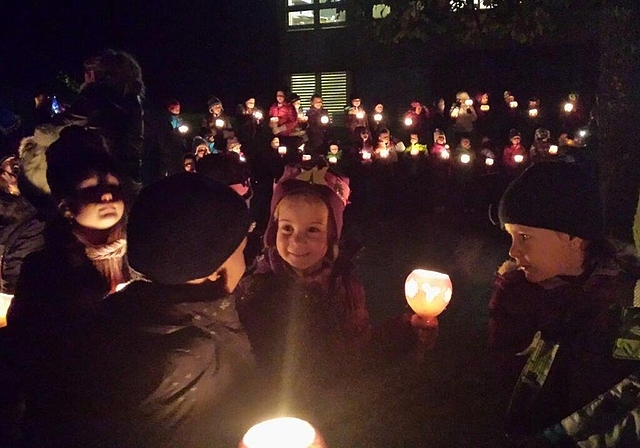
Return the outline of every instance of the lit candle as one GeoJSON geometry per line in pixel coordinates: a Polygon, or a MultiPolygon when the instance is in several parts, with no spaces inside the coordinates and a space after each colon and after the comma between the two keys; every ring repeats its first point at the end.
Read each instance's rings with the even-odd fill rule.
{"type": "Polygon", "coordinates": [[[360,111],[359,110],[356,114],[356,117],[359,119],[363,119],[364,117],[364,112],[360,111]]]}
{"type": "Polygon", "coordinates": [[[570,102],[566,102],[564,105],[564,112],[566,113],[570,113],[573,111],[574,107],[574,105],[570,102]]]}
{"type": "Polygon", "coordinates": [[[534,118],[538,116],[538,109],[534,108],[530,109],[528,110],[529,117],[534,118]]]}
{"type": "Polygon", "coordinates": [[[465,101],[465,105],[469,107],[473,105],[473,101],[472,99],[468,99],[466,100],[465,101]]]}
{"type": "Polygon", "coordinates": [[[258,110],[254,112],[253,115],[255,118],[255,119],[259,121],[260,120],[263,118],[263,115],[261,111],[258,110]]]}
{"type": "Polygon", "coordinates": [[[431,318],[438,316],[448,305],[452,296],[452,283],[448,275],[439,272],[421,269],[415,269],[410,273],[405,282],[405,296],[408,304],[416,314],[424,317],[431,318]]]}
{"type": "Polygon", "coordinates": [[[381,158],[387,158],[389,155],[389,150],[385,148],[384,148],[380,150],[380,154],[381,158]]]}
{"type": "Polygon", "coordinates": [[[488,104],[484,104],[480,106],[480,110],[484,112],[488,111],[490,110],[490,106],[488,104]]]}
{"type": "Polygon", "coordinates": [[[412,147],[410,152],[412,156],[417,156],[419,153],[419,149],[415,147],[412,147]]]}
{"type": "Polygon", "coordinates": [[[451,111],[451,117],[453,118],[457,118],[459,115],[459,109],[460,108],[456,107],[451,111]]]}
{"type": "Polygon", "coordinates": [[[328,157],[328,161],[332,164],[336,164],[338,160],[336,156],[335,155],[331,155],[328,157]]]}
{"type": "Polygon", "coordinates": [[[244,436],[238,448],[326,448],[326,445],[321,435],[314,429],[312,425],[305,421],[297,418],[289,417],[279,417],[259,423],[250,428],[244,436]]]}
{"type": "Polygon", "coordinates": [[[362,159],[365,160],[370,160],[371,158],[371,152],[367,151],[362,151],[362,159]]]}
{"type": "Polygon", "coordinates": [[[441,151],[440,156],[442,159],[446,160],[450,158],[450,153],[447,149],[441,151]]]}

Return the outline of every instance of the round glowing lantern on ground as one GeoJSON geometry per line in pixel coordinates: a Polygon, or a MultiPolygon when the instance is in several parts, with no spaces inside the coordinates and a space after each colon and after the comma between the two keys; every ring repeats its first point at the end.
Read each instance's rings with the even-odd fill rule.
{"type": "Polygon", "coordinates": [[[405,282],[405,295],[407,302],[414,312],[419,315],[424,317],[431,318],[438,316],[447,306],[451,300],[452,292],[452,283],[448,275],[439,272],[421,269],[415,269],[410,273],[405,282]]]}
{"type": "Polygon", "coordinates": [[[550,145],[548,152],[552,155],[556,155],[558,152],[558,146],[556,145],[550,145]]]}
{"type": "Polygon", "coordinates": [[[314,429],[312,425],[305,421],[297,418],[289,417],[280,417],[260,423],[250,428],[244,436],[238,448],[327,448],[326,444],[320,434],[314,429]]]}

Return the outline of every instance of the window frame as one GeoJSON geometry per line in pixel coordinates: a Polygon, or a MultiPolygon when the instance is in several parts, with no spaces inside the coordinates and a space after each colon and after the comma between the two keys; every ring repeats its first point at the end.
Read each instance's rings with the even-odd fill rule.
{"type": "Polygon", "coordinates": [[[288,3],[292,0],[284,0],[285,8],[285,23],[287,31],[308,30],[314,30],[338,28],[344,28],[347,24],[347,19],[348,15],[346,9],[346,0],[312,0],[312,3],[305,4],[291,5],[288,3]],[[290,13],[311,11],[313,16],[313,23],[298,25],[290,25],[290,13]],[[323,10],[329,10],[334,8],[337,14],[341,14],[344,18],[340,21],[327,23],[322,23],[320,13],[323,10]]]}

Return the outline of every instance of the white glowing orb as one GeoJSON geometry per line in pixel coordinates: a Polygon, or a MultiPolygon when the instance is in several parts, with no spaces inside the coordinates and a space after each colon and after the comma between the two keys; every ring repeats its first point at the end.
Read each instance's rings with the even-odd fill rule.
{"type": "Polygon", "coordinates": [[[309,154],[303,154],[302,156],[302,160],[304,161],[308,161],[311,160],[311,155],[309,154]]]}
{"type": "Polygon", "coordinates": [[[513,158],[514,162],[518,163],[522,163],[524,159],[524,156],[520,154],[517,154],[513,156],[513,158]]]}
{"type": "Polygon", "coordinates": [[[329,156],[328,159],[329,163],[334,164],[336,164],[338,160],[336,156],[329,156]]]}
{"type": "Polygon", "coordinates": [[[371,158],[371,152],[367,151],[363,151],[362,154],[362,159],[365,160],[370,160],[371,158]]]}
{"type": "Polygon", "coordinates": [[[389,150],[385,148],[380,150],[380,157],[383,158],[387,158],[389,155],[389,150]]]}
{"type": "Polygon", "coordinates": [[[489,157],[488,156],[485,160],[485,164],[488,166],[492,166],[494,163],[494,159],[489,157]]]}
{"type": "Polygon", "coordinates": [[[468,154],[462,154],[460,157],[460,162],[464,164],[468,164],[470,162],[471,158],[468,154]]]}
{"type": "Polygon", "coordinates": [[[242,152],[241,154],[240,152],[239,157],[240,162],[246,162],[246,158],[242,152]]]}
{"type": "Polygon", "coordinates": [[[538,109],[534,108],[530,109],[529,109],[528,113],[529,117],[534,118],[538,116],[538,109]]]}
{"type": "Polygon", "coordinates": [[[255,111],[253,114],[254,118],[258,120],[261,120],[263,117],[263,115],[261,111],[255,111]]]}
{"type": "Polygon", "coordinates": [[[240,445],[241,448],[302,448],[319,447],[324,446],[312,425],[305,421],[297,418],[289,417],[280,417],[260,423],[252,427],[244,436],[240,445]]]}
{"type": "Polygon", "coordinates": [[[417,156],[419,153],[419,149],[414,147],[412,147],[410,152],[412,156],[417,156]]]}
{"type": "Polygon", "coordinates": [[[414,312],[422,316],[433,317],[437,316],[446,308],[450,301],[452,296],[452,282],[447,274],[421,269],[416,269],[410,273],[405,282],[405,295],[407,302],[414,312]]]}
{"type": "Polygon", "coordinates": [[[451,117],[453,118],[457,118],[459,115],[459,108],[457,107],[451,111],[451,117]]]}
{"type": "Polygon", "coordinates": [[[216,119],[215,122],[215,126],[219,128],[220,128],[224,127],[225,123],[223,119],[216,119]]]}
{"type": "Polygon", "coordinates": [[[446,160],[450,158],[450,152],[447,150],[443,150],[442,152],[441,150],[440,156],[441,158],[446,160]]]}
{"type": "Polygon", "coordinates": [[[468,100],[464,100],[466,101],[464,102],[466,106],[470,106],[469,107],[473,105],[473,100],[471,99],[466,99],[468,100]]]}
{"type": "Polygon", "coordinates": [[[556,145],[550,145],[549,150],[548,149],[549,154],[556,155],[558,152],[558,146],[556,145]]]}
{"type": "Polygon", "coordinates": [[[325,115],[323,115],[320,120],[322,124],[328,124],[329,122],[329,117],[325,115]]]}
{"type": "Polygon", "coordinates": [[[285,146],[279,146],[278,149],[278,153],[281,155],[285,155],[287,152],[287,147],[285,146]]]}
{"type": "Polygon", "coordinates": [[[374,119],[376,122],[380,122],[382,119],[382,115],[378,113],[374,114],[374,119]]]}
{"type": "Polygon", "coordinates": [[[490,110],[490,106],[486,104],[484,104],[480,106],[480,110],[484,112],[486,112],[490,110]]]}
{"type": "Polygon", "coordinates": [[[359,119],[363,119],[365,114],[363,113],[365,112],[359,111],[356,113],[356,117],[359,119]]]}
{"type": "Polygon", "coordinates": [[[564,104],[563,108],[565,113],[569,113],[573,112],[574,108],[574,106],[572,103],[568,102],[564,104]]]}
{"type": "Polygon", "coordinates": [[[183,134],[185,134],[189,131],[189,127],[188,126],[183,124],[178,127],[178,131],[183,134]]]}
{"type": "Polygon", "coordinates": [[[413,120],[409,117],[405,118],[404,122],[405,126],[411,126],[413,124],[413,120]]]}
{"type": "Polygon", "coordinates": [[[513,101],[509,102],[509,107],[513,109],[517,108],[518,106],[518,102],[516,101],[513,101]]]}

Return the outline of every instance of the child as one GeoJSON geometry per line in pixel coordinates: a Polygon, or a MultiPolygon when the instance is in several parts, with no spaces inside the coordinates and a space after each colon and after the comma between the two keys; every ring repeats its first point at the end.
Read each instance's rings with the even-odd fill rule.
{"type": "Polygon", "coordinates": [[[525,166],[528,162],[528,155],[526,149],[521,144],[521,133],[516,129],[511,129],[509,132],[509,139],[511,144],[504,149],[503,156],[503,165],[511,170],[518,170],[525,166]]]}
{"type": "Polygon", "coordinates": [[[410,322],[418,329],[418,333],[431,343],[434,339],[437,327],[408,314],[400,317],[386,328],[396,339],[390,342],[384,329],[373,331],[366,306],[363,287],[353,270],[352,260],[357,248],[353,246],[339,249],[344,212],[350,194],[349,179],[334,174],[325,167],[306,170],[289,165],[275,187],[271,206],[272,214],[264,237],[265,253],[255,273],[243,280],[238,291],[238,312],[249,336],[259,364],[278,381],[284,381],[292,375],[312,390],[314,385],[321,385],[349,367],[368,349],[375,347],[390,347],[395,343],[412,347],[415,341],[410,322]]]}
{"type": "Polygon", "coordinates": [[[638,367],[627,361],[616,360],[611,356],[615,338],[620,328],[620,307],[632,305],[636,281],[640,276],[638,260],[634,256],[617,250],[604,238],[602,215],[597,184],[578,165],[564,162],[539,162],[526,169],[508,188],[502,197],[499,208],[500,223],[513,240],[508,254],[513,258],[499,269],[490,303],[489,344],[501,385],[507,387],[512,386],[526,361],[526,354],[531,356],[515,387],[507,417],[507,432],[516,437],[533,435],[580,408],[620,381],[638,367]],[[547,353],[547,358],[540,358],[539,353],[547,353]]]}

